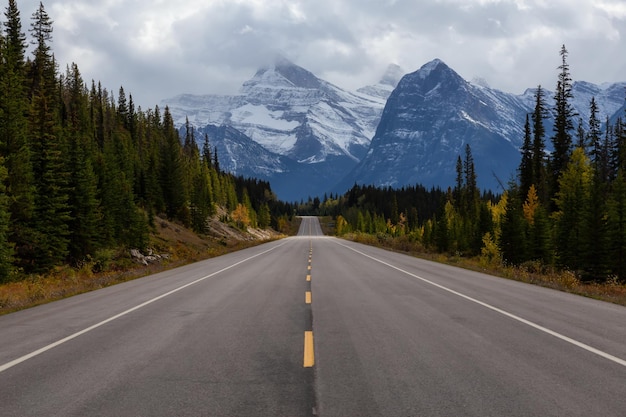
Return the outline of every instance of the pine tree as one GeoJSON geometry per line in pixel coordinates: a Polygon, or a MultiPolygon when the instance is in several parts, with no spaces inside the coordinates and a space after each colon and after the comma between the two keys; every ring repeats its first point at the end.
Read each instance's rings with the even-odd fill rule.
{"type": "Polygon", "coordinates": [[[56,76],[56,65],[50,50],[52,23],[41,2],[38,9],[33,15],[31,29],[35,44],[34,57],[31,67],[31,87],[32,95],[30,117],[30,128],[34,176],[36,189],[35,200],[34,228],[36,234],[32,247],[32,252],[28,258],[32,259],[32,271],[44,271],[65,260],[68,253],[70,209],[68,205],[68,173],[63,155],[68,151],[58,129],[58,96],[56,76]]]}
{"type": "Polygon", "coordinates": [[[100,204],[97,195],[98,180],[95,173],[92,162],[92,157],[97,146],[89,134],[89,127],[90,121],[86,91],[80,72],[76,64],[72,64],[65,79],[64,96],[65,113],[67,118],[65,125],[65,133],[69,141],[69,161],[68,168],[70,173],[69,184],[69,203],[71,210],[69,226],[70,230],[70,243],[69,247],[70,257],[73,261],[81,261],[89,255],[93,255],[100,244],[101,231],[99,226],[102,216],[100,204]]]}
{"type": "Polygon", "coordinates": [[[526,195],[531,186],[535,184],[536,180],[534,175],[533,164],[533,151],[529,116],[527,114],[524,130],[524,138],[521,150],[522,155],[519,169],[520,191],[522,195],[526,195]]]}
{"type": "Polygon", "coordinates": [[[508,191],[505,212],[502,218],[501,224],[500,247],[504,261],[516,265],[520,264],[528,259],[527,250],[528,245],[527,242],[526,228],[524,221],[520,196],[520,191],[517,184],[511,183],[508,191]]]}
{"type": "Polygon", "coordinates": [[[208,135],[209,134],[205,133],[204,138],[204,140],[202,152],[202,159],[205,165],[210,169],[213,167],[212,155],[209,140],[208,135]]]}
{"type": "MultiPolygon", "coordinates": [[[[589,146],[590,150],[589,153],[592,163],[599,164],[601,160],[602,151],[601,132],[600,122],[598,118],[598,107],[594,97],[591,98],[590,105],[589,130],[586,136],[586,142],[589,146]]],[[[587,147],[583,146],[583,150],[587,147]]]]}
{"type": "Polygon", "coordinates": [[[543,122],[549,117],[545,101],[544,92],[540,84],[538,86],[535,93],[535,107],[532,116],[532,128],[533,132],[532,153],[532,172],[533,182],[537,188],[538,196],[544,207],[548,207],[550,200],[548,186],[545,151],[545,128],[543,122]]]}
{"type": "MultiPolygon", "coordinates": [[[[268,203],[263,203],[260,207],[259,213],[258,216],[258,224],[260,228],[265,229],[269,227],[271,223],[271,214],[268,203]]],[[[371,216],[368,211],[368,215],[370,216],[370,227],[371,225],[371,216]]]]}
{"type": "Polygon", "coordinates": [[[164,131],[164,140],[161,147],[161,169],[160,182],[163,193],[167,217],[171,219],[178,219],[188,224],[189,220],[184,218],[184,209],[186,201],[186,191],[183,185],[184,177],[182,159],[182,150],[178,134],[174,127],[173,121],[168,107],[166,107],[164,113],[163,127],[164,131]]]}
{"type": "Polygon", "coordinates": [[[533,260],[538,260],[545,264],[549,264],[551,261],[549,226],[547,215],[543,206],[540,201],[533,183],[527,193],[527,196],[522,208],[527,227],[527,237],[526,241],[528,259],[533,260]]]}
{"type": "Polygon", "coordinates": [[[32,219],[34,211],[35,190],[30,148],[28,144],[28,122],[27,115],[29,104],[26,88],[25,65],[26,38],[22,30],[20,15],[15,0],[10,0],[5,13],[4,31],[5,35],[0,50],[3,64],[0,70],[0,93],[3,97],[0,101],[0,155],[4,157],[8,175],[4,179],[6,195],[8,199],[10,219],[9,239],[15,244],[15,249],[18,254],[27,250],[34,238],[32,219]]]}
{"type": "Polygon", "coordinates": [[[596,243],[588,241],[588,225],[590,205],[590,192],[592,184],[592,170],[587,157],[582,149],[578,148],[573,151],[571,159],[559,180],[559,191],[556,196],[555,201],[558,211],[554,213],[556,233],[555,238],[558,262],[562,267],[569,268],[575,271],[582,271],[585,267],[585,254],[589,253],[589,246],[596,243]]]}
{"type": "Polygon", "coordinates": [[[13,261],[14,251],[13,244],[9,241],[10,227],[9,198],[4,185],[7,175],[7,171],[4,165],[4,161],[2,157],[0,157],[0,283],[4,283],[10,281],[13,270],[13,261]]]}
{"type": "Polygon", "coordinates": [[[456,163],[456,179],[454,193],[454,197],[455,205],[460,208],[462,204],[464,188],[463,175],[463,163],[461,158],[459,154],[456,163]]]}
{"type": "Polygon", "coordinates": [[[608,232],[609,246],[607,255],[609,260],[611,272],[617,276],[622,282],[626,282],[626,175],[625,171],[620,170],[613,185],[613,189],[608,202],[607,228],[608,232]]]}
{"type": "Polygon", "coordinates": [[[560,71],[554,98],[555,102],[554,117],[555,117],[554,132],[552,139],[554,150],[551,160],[551,164],[553,184],[553,193],[556,194],[559,190],[559,184],[558,180],[562,172],[566,167],[570,158],[572,147],[572,136],[573,124],[572,119],[575,114],[571,101],[573,97],[572,90],[572,81],[567,60],[568,51],[563,44],[560,52],[562,63],[558,68],[560,71]]]}

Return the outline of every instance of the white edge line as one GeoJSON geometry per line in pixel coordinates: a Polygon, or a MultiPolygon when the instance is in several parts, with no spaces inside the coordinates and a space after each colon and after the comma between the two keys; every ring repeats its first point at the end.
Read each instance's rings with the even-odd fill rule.
{"type": "Polygon", "coordinates": [[[93,330],[137,310],[177,292],[228,270],[257,257],[261,256],[282,246],[288,242],[284,242],[267,250],[250,257],[237,262],[229,266],[205,276],[146,301],[109,318],[59,340],[32,352],[2,365],[0,365],[0,374],[10,368],[39,355],[45,352],[93,330]]]}
{"type": "Polygon", "coordinates": [[[622,366],[626,367],[626,360],[617,357],[593,347],[549,329],[540,325],[496,307],[471,297],[436,283],[371,256],[349,246],[336,241],[335,243],[353,251],[359,254],[384,265],[429,284],[443,290],[477,304],[496,312],[534,328],[578,347],[588,351],[622,366]]]}

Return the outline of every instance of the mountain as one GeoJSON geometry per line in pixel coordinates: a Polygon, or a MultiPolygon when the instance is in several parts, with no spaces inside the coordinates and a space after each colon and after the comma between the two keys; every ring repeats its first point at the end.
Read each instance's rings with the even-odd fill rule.
{"type": "MultiPolygon", "coordinates": [[[[436,59],[422,66],[418,71],[404,76],[389,98],[367,155],[333,191],[342,192],[355,183],[397,187],[418,183],[446,188],[455,184],[457,156],[463,158],[465,145],[470,144],[476,169],[479,187],[500,192],[515,173],[520,161],[520,150],[523,139],[525,116],[533,110],[535,89],[530,89],[518,96],[490,88],[483,80],[468,83],[441,60],[436,59]]],[[[624,103],[624,83],[597,85],[581,81],[572,83],[573,96],[572,105],[586,128],[589,117],[589,103],[594,96],[598,104],[600,120],[619,112],[624,103]]],[[[546,131],[546,149],[551,150],[552,119],[545,120],[546,131]]],[[[553,107],[553,92],[544,90],[547,107],[553,107]]]]}
{"type": "MultiPolygon", "coordinates": [[[[535,89],[529,89],[519,96],[490,88],[484,80],[467,81],[437,58],[407,76],[398,65],[391,65],[378,83],[349,92],[319,78],[282,57],[277,57],[272,64],[259,68],[252,78],[243,84],[239,94],[231,96],[185,94],[163,101],[169,108],[178,126],[183,126],[187,117],[197,130],[208,135],[212,146],[217,146],[222,168],[236,174],[268,180],[280,199],[293,201],[330,192],[343,193],[355,183],[399,187],[416,183],[446,188],[455,184],[457,156],[464,157],[465,145],[470,143],[480,188],[498,191],[515,175],[519,162],[525,116],[533,110],[535,89]]],[[[589,116],[589,101],[595,96],[600,118],[624,116],[624,83],[598,85],[577,80],[573,85],[572,105],[586,127],[589,116]]],[[[552,119],[545,120],[547,151],[551,148],[552,119]]],[[[547,106],[552,107],[554,93],[543,87],[547,106]]]]}
{"type": "Polygon", "coordinates": [[[528,108],[522,100],[512,95],[467,82],[443,62],[437,59],[428,63],[415,72],[404,76],[389,98],[367,155],[341,183],[339,189],[348,187],[355,182],[383,186],[400,187],[404,185],[419,183],[429,186],[454,186],[457,156],[463,156],[465,144],[470,144],[477,171],[479,187],[498,189],[498,181],[506,183],[512,172],[512,161],[518,160],[524,122],[528,108]]]}
{"type": "MultiPolygon", "coordinates": [[[[223,153],[218,149],[220,160],[224,158],[228,167],[237,175],[247,175],[255,170],[251,166],[259,155],[264,155],[264,170],[268,174],[259,178],[271,180],[272,187],[279,197],[286,200],[294,200],[322,194],[349,172],[365,156],[381,115],[385,100],[381,97],[364,93],[351,93],[317,77],[308,71],[279,56],[272,65],[260,68],[252,78],[244,83],[238,95],[230,96],[208,95],[201,96],[185,94],[161,101],[168,106],[177,126],[183,126],[187,117],[190,124],[199,129],[212,125],[208,130],[210,142],[221,140],[214,126],[227,126],[238,131],[250,140],[246,141],[238,135],[239,146],[225,148],[223,153]],[[305,180],[305,186],[292,187],[294,178],[305,180]],[[262,152],[253,143],[262,146],[262,152]]],[[[231,133],[231,138],[237,136],[231,131],[226,131],[231,133]]]]}
{"type": "MultiPolygon", "coordinates": [[[[584,81],[576,81],[572,83],[572,105],[578,115],[575,121],[576,125],[581,119],[584,127],[588,129],[588,122],[590,114],[590,101],[594,97],[598,108],[598,118],[604,123],[607,117],[612,119],[624,115],[622,108],[625,103],[626,82],[610,83],[598,85],[584,81]]],[[[520,97],[530,109],[534,108],[534,95],[537,88],[532,88],[525,91],[520,97]]],[[[544,89],[547,107],[554,108],[554,92],[546,89],[542,86],[544,89]]],[[[552,120],[546,120],[546,131],[550,136],[552,132],[552,120]]]]}

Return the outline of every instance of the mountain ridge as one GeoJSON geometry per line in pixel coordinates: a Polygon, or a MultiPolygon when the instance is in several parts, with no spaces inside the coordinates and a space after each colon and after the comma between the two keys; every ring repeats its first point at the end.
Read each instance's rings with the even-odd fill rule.
{"type": "MultiPolygon", "coordinates": [[[[397,187],[418,183],[427,186],[453,186],[456,157],[463,154],[465,144],[470,143],[477,169],[479,187],[497,190],[510,179],[519,163],[525,117],[534,107],[534,89],[527,89],[523,94],[517,95],[490,88],[485,81],[468,82],[440,59],[432,59],[415,72],[401,76],[404,70],[391,64],[378,83],[349,92],[317,77],[312,73],[279,55],[272,64],[261,67],[250,80],[244,82],[239,94],[231,96],[205,95],[180,95],[162,102],[168,106],[178,126],[188,117],[191,124],[199,128],[225,125],[239,132],[238,145],[220,149],[220,159],[241,162],[224,165],[239,175],[260,176],[271,181],[279,197],[293,201],[330,192],[343,192],[355,183],[397,187]],[[304,182],[299,186],[294,185],[294,178],[304,182]],[[262,168],[256,169],[253,164],[260,164],[262,168]]],[[[588,117],[588,101],[593,94],[599,104],[601,118],[623,106],[626,83],[607,83],[601,86],[577,80],[573,84],[575,99],[574,106],[585,122],[588,117]]],[[[546,122],[546,146],[550,149],[551,121],[546,122]]],[[[218,135],[213,128],[211,141],[232,140],[218,135]]],[[[546,103],[551,106],[553,93],[544,88],[546,103]]]]}

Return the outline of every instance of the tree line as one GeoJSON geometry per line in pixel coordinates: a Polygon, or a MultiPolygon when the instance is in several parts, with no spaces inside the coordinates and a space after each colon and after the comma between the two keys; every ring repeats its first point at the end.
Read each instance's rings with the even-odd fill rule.
{"type": "Polygon", "coordinates": [[[216,149],[211,147],[208,136],[198,138],[188,123],[179,135],[168,107],[144,110],[135,107],[132,97],[120,87],[117,98],[95,81],[86,86],[76,63],[68,66],[61,73],[51,48],[53,24],[42,3],[32,15],[29,32],[33,52],[27,55],[27,40],[15,0],[9,0],[0,37],[0,282],[23,278],[28,274],[45,272],[58,265],[79,262],[106,248],[146,247],[156,214],[178,221],[200,233],[206,231],[207,219],[221,206],[227,219],[241,226],[278,227],[293,210],[290,205],[277,201],[268,182],[234,176],[221,171],[216,149]]]}
{"type": "Polygon", "coordinates": [[[558,74],[553,107],[547,107],[544,89],[539,85],[535,91],[534,111],[526,116],[520,166],[503,194],[481,193],[477,187],[475,169],[470,146],[466,145],[465,154],[457,160],[455,185],[444,191],[438,188],[427,190],[420,186],[406,187],[399,190],[356,185],[343,196],[327,197],[319,205],[319,212],[335,216],[337,233],[357,232],[375,234],[381,238],[394,237],[418,244],[429,250],[479,256],[487,261],[517,265],[529,264],[555,267],[576,272],[581,279],[603,282],[616,279],[626,282],[626,126],[623,118],[602,120],[595,98],[589,102],[590,116],[586,124],[576,113],[572,105],[572,80],[567,60],[568,52],[564,45],[560,51],[561,63],[558,74]],[[553,131],[547,133],[545,123],[551,115],[554,121],[553,131]],[[546,149],[546,140],[551,140],[552,152],[546,149]]]}

